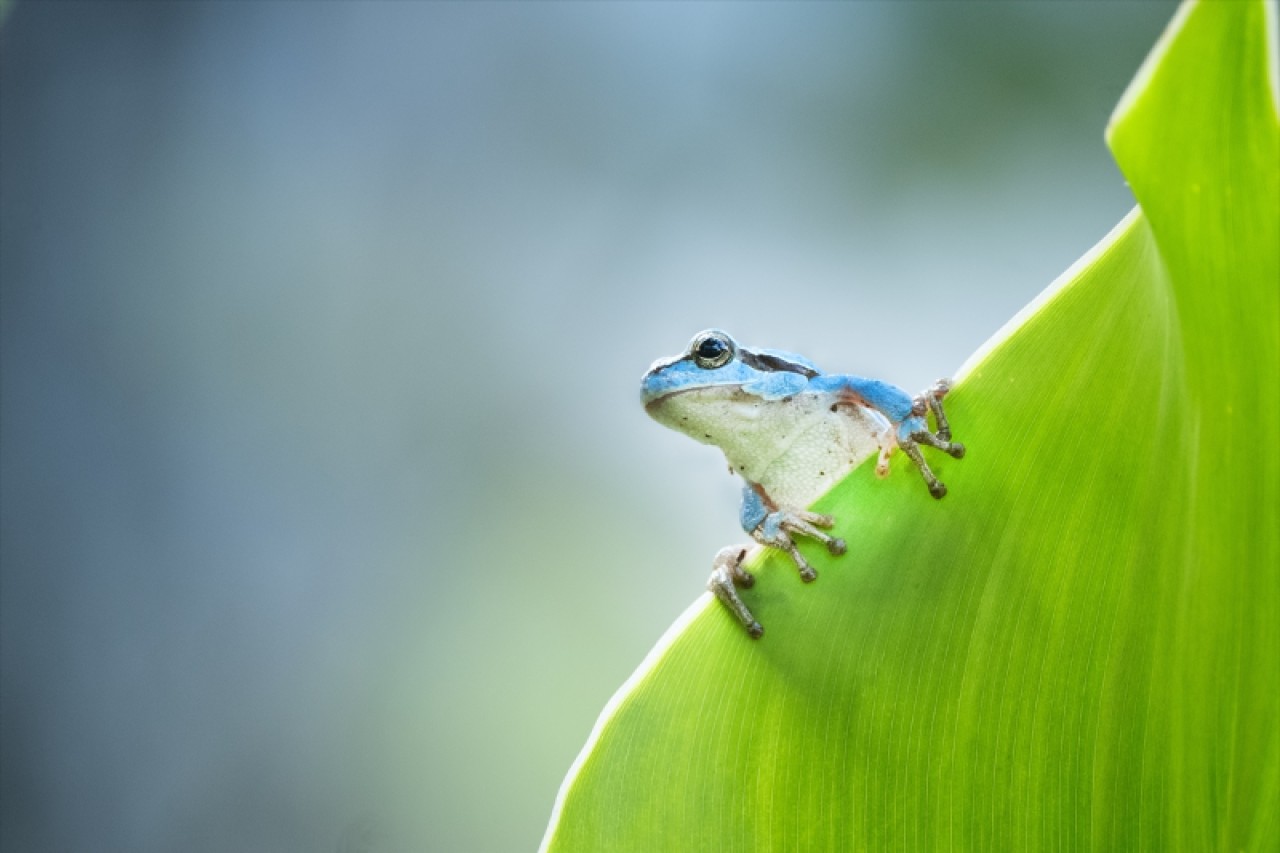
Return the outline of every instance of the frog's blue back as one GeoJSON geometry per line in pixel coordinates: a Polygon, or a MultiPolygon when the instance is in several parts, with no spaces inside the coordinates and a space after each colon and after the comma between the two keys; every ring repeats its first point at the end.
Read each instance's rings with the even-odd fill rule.
{"type": "Polygon", "coordinates": [[[855,394],[873,408],[878,410],[888,417],[896,424],[905,420],[912,414],[913,398],[900,388],[884,381],[846,374],[827,374],[811,379],[811,386],[826,392],[836,393],[843,390],[847,390],[855,394]]]}

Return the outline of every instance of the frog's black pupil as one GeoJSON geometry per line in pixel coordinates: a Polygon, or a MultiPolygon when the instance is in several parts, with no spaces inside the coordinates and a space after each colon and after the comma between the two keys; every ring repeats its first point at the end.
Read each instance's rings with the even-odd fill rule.
{"type": "Polygon", "coordinates": [[[710,361],[714,361],[721,357],[726,350],[726,346],[724,342],[716,338],[709,338],[700,343],[698,350],[698,355],[703,359],[710,361]]]}

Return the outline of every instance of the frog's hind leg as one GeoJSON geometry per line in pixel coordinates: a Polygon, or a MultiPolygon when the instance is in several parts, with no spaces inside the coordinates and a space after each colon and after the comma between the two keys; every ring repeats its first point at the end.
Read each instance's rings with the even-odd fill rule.
{"type": "Polygon", "coordinates": [[[731,546],[721,549],[713,560],[713,571],[708,581],[708,588],[738,619],[752,638],[759,638],[763,633],[763,628],[739,596],[736,589],[737,585],[748,588],[754,585],[754,577],[741,567],[749,550],[749,546],[731,546]]]}

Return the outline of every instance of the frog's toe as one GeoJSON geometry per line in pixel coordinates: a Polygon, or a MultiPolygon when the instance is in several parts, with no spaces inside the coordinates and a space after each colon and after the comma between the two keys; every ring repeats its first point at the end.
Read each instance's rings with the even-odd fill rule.
{"type": "Polygon", "coordinates": [[[835,520],[833,516],[825,514],[816,513],[805,510],[799,510],[788,514],[793,516],[793,521],[801,521],[818,527],[827,528],[834,526],[835,520]]]}
{"type": "Polygon", "coordinates": [[[750,637],[754,639],[759,639],[764,634],[764,628],[758,621],[754,621],[747,627],[747,631],[750,637]]]}
{"type": "Polygon", "coordinates": [[[936,499],[940,499],[946,496],[948,490],[946,486],[940,482],[933,482],[929,487],[930,494],[936,499]]]}
{"type": "Polygon", "coordinates": [[[802,580],[806,583],[811,583],[817,579],[817,572],[811,567],[806,565],[805,567],[801,568],[799,573],[802,580]]]}
{"type": "Polygon", "coordinates": [[[951,443],[950,447],[947,452],[954,458],[959,459],[964,458],[966,451],[965,445],[961,443],[951,443]]]}
{"type": "Polygon", "coordinates": [[[835,520],[832,516],[819,514],[806,511],[798,511],[793,513],[788,513],[781,522],[783,529],[791,533],[814,539],[822,543],[833,554],[838,555],[844,553],[845,547],[843,540],[838,539],[827,534],[821,528],[829,528],[835,525],[835,520]]]}

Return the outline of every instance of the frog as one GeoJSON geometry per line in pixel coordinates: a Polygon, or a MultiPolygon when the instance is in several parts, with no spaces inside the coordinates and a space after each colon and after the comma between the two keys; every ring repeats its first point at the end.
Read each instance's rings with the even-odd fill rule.
{"type": "Polygon", "coordinates": [[[754,640],[763,636],[764,628],[737,592],[753,586],[756,578],[743,567],[757,549],[775,549],[788,555],[806,584],[817,579],[817,573],[795,544],[800,537],[820,541],[834,557],[847,553],[847,541],[828,533],[837,523],[833,516],[810,511],[808,507],[867,458],[876,455],[875,475],[888,477],[892,453],[899,449],[916,466],[932,498],[942,499],[948,491],[931,470],[920,448],[930,447],[957,459],[965,457],[965,445],[954,441],[942,402],[952,388],[951,380],[941,379],[916,396],[886,381],[848,374],[824,373],[811,361],[791,352],[742,346],[723,330],[709,329],[696,334],[681,354],[656,360],[641,377],[641,399],[646,412],[659,423],[723,451],[731,473],[743,481],[739,521],[754,543],[724,547],[714,558],[707,588],[729,609],[754,640]],[[933,416],[937,430],[930,430],[929,415],[933,416]]]}

